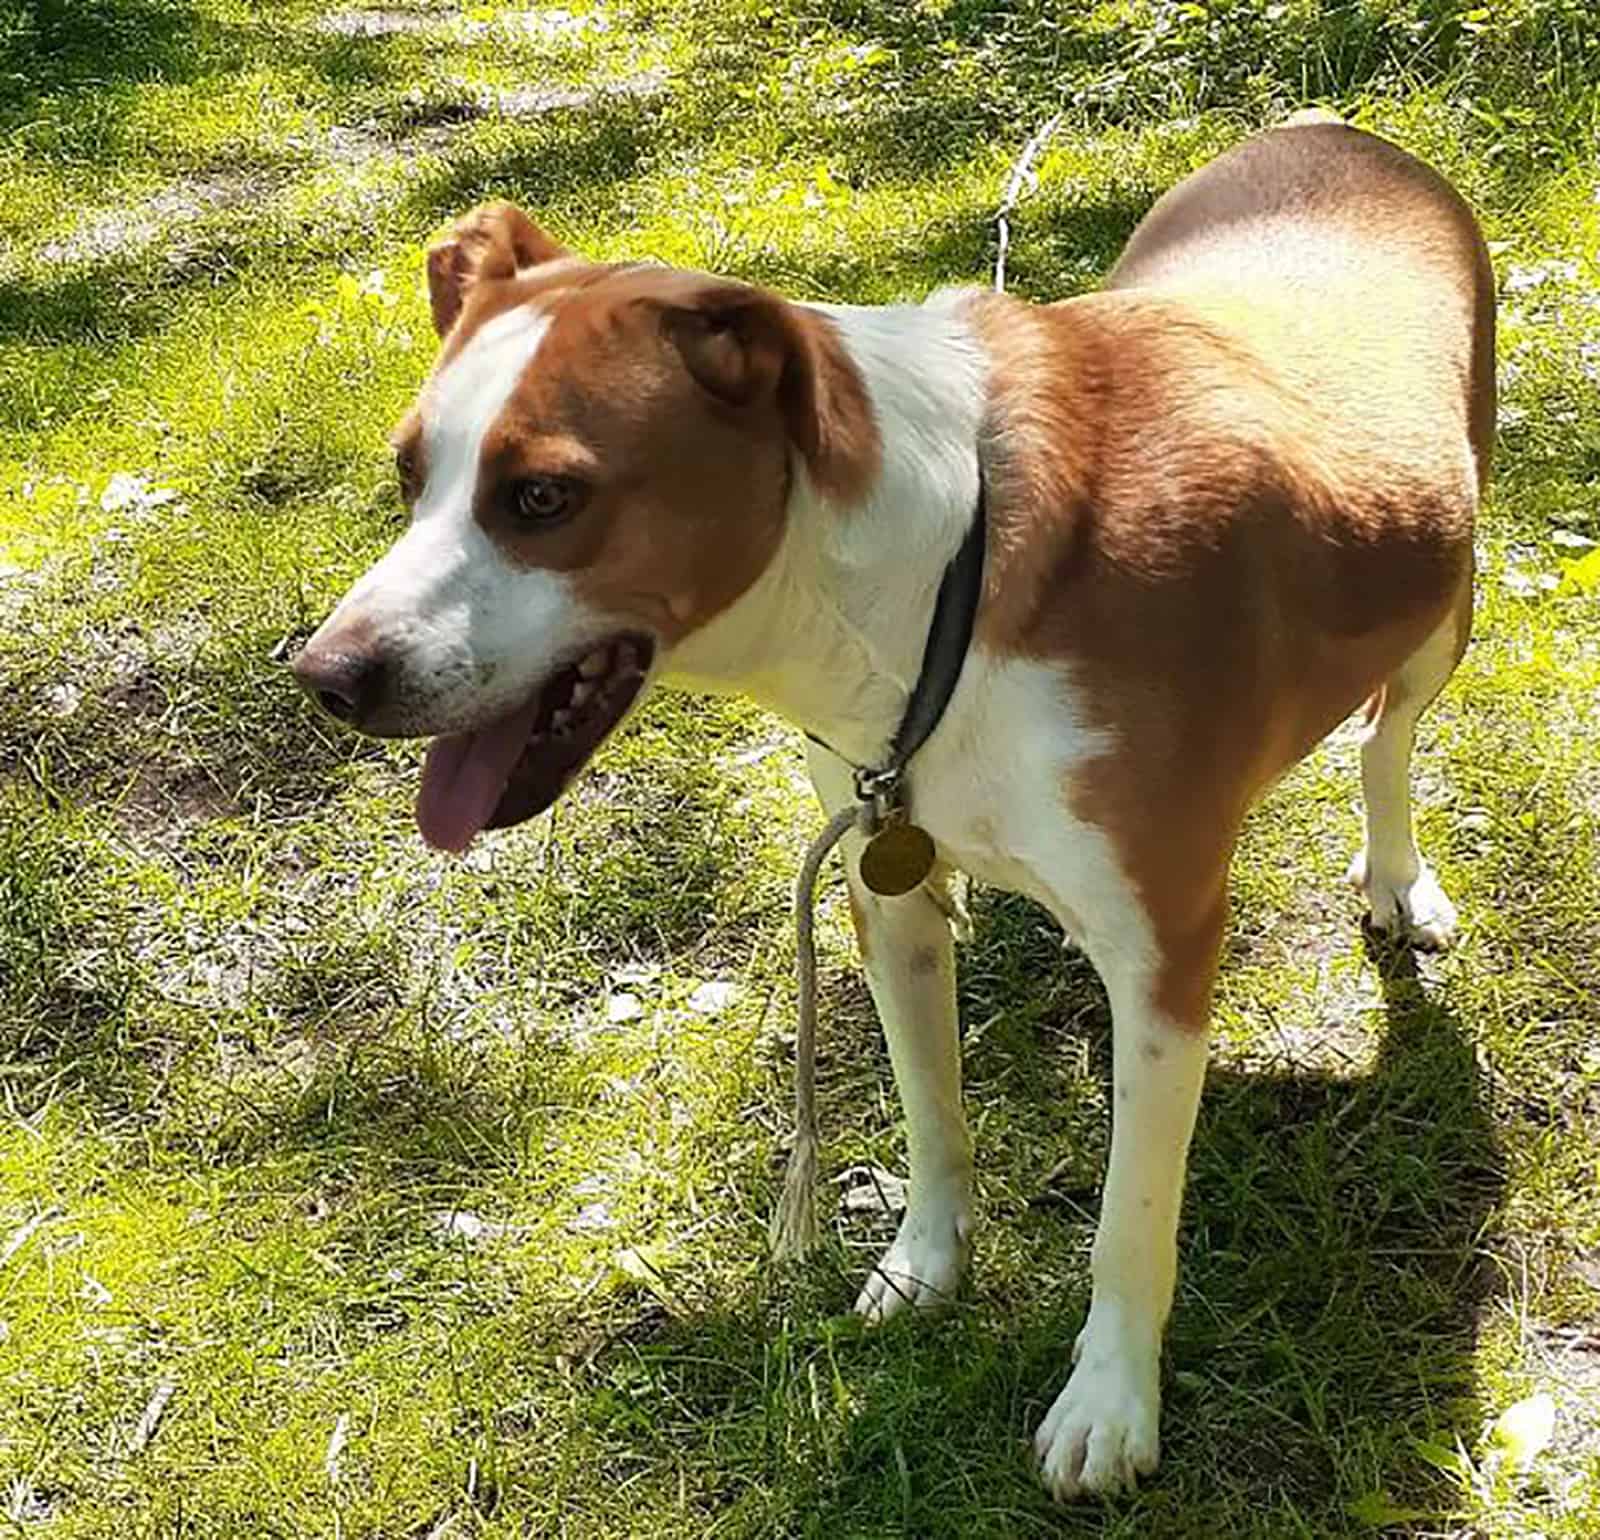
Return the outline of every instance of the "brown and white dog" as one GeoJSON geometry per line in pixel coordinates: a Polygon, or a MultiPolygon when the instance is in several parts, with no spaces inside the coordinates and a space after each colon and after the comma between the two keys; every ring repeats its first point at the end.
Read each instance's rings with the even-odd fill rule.
{"type": "Polygon", "coordinates": [[[952,944],[940,887],[951,868],[1033,897],[1088,951],[1108,990],[1114,1018],[1114,1126],[1087,1314],[1068,1381],[1036,1434],[1044,1481],[1060,1497],[1122,1489],[1158,1461],[1158,1354],[1173,1293],[1183,1173],[1202,1083],[1230,855],[1250,802],[1364,701],[1366,842],[1352,869],[1377,927],[1428,946],[1449,941],[1456,916],[1413,844],[1407,777],[1415,723],[1461,657],[1471,618],[1472,520],[1489,461],[1494,421],[1493,279],[1472,214],[1440,177],[1384,141],[1333,123],[1284,127],[1248,141],[1166,194],[1135,232],[1103,292],[1044,307],[982,292],[944,292],[918,307],[856,308],[799,304],[736,282],[650,265],[595,265],[561,248],[512,206],[478,209],[428,259],[439,363],[394,439],[411,527],[338,606],[295,663],[300,681],[338,717],[373,735],[432,737],[417,808],[424,837],[449,851],[549,806],[657,678],[755,698],[833,747],[811,749],[810,773],[829,810],[850,803],[853,765],[877,763],[917,678],[935,592],[986,491],[989,542],[974,638],[945,717],[909,767],[911,805],[941,857],[930,884],[892,900],[868,892],[847,844],[852,910],[908,1122],[911,1186],[905,1222],[857,1303],[872,1320],[949,1296],[963,1270],[972,1222],[972,1150],[962,1111],[952,944]]]}

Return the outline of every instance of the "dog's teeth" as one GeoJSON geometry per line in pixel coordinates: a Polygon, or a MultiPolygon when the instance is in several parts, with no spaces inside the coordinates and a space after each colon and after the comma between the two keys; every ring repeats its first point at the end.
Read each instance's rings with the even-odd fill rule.
{"type": "Polygon", "coordinates": [[[559,709],[553,713],[551,721],[551,729],[558,736],[564,736],[570,728],[572,713],[566,709],[559,709]]]}
{"type": "Polygon", "coordinates": [[[581,680],[572,687],[571,699],[574,707],[580,706],[595,694],[597,687],[594,683],[581,680]]]}
{"type": "Polygon", "coordinates": [[[586,679],[596,679],[606,672],[610,662],[604,648],[596,650],[582,659],[578,665],[578,672],[586,679]]]}

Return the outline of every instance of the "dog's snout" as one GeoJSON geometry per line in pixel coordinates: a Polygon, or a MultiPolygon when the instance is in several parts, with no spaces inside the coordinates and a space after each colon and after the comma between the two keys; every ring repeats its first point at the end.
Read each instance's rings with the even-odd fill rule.
{"type": "Polygon", "coordinates": [[[314,640],[294,660],[293,671],[300,686],[333,717],[352,726],[361,727],[382,702],[386,688],[388,669],[384,659],[375,652],[357,645],[320,645],[314,640]]]}

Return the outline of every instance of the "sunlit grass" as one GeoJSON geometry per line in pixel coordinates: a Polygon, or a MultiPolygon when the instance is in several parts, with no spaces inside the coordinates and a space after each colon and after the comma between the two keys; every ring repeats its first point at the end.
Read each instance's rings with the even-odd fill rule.
{"type": "MultiPolygon", "coordinates": [[[[1600,1285],[1600,850],[1600,616],[1560,574],[1600,536],[1595,30],[1586,0],[1527,0],[1480,14],[1410,0],[1394,5],[811,6],[423,7],[385,36],[317,25],[333,7],[209,0],[91,0],[69,12],[1,0],[0,299],[0,1520],[46,1536],[885,1535],[1329,1536],[1373,1532],[1579,1540],[1600,1525],[1600,1416],[1591,1332],[1600,1285]],[[432,350],[420,275],[425,241],[471,200],[512,195],[583,252],[707,266],[813,297],[882,302],[990,277],[994,208],[1016,149],[1052,111],[1067,111],[1015,223],[1010,286],[1045,300],[1091,288],[1158,191],[1250,128],[1320,97],[1440,164],[1479,206],[1503,281],[1504,450],[1483,536],[1477,640],[1425,732],[1417,779],[1422,838],[1467,923],[1461,950],[1407,978],[1367,955],[1339,877],[1358,831],[1354,743],[1338,738],[1281,786],[1249,825],[1217,1018],[1217,1065],[1197,1140],[1159,1476],[1135,1502],[1058,1513],[1034,1487],[1021,1442],[1060,1385],[1087,1296],[1086,1260],[1107,1133],[1105,1005],[1089,971],[1031,905],[983,893],[961,987],[984,1216],[972,1289],[948,1321],[865,1335],[844,1313],[885,1225],[855,1213],[814,1267],[774,1275],[762,1245],[788,1106],[789,878],[815,820],[793,733],[746,707],[661,698],[556,814],[455,864],[424,852],[411,826],[416,750],[360,744],[322,726],[297,700],[280,661],[399,526],[384,437],[432,350]],[[1557,1398],[1556,1437],[1525,1477],[1494,1467],[1482,1430],[1500,1408],[1537,1389],[1557,1398]],[[551,108],[484,109],[484,92],[569,92],[551,108]]],[[[829,1166],[904,1166],[899,1117],[836,886],[824,897],[824,1100],[829,1166]]]]}

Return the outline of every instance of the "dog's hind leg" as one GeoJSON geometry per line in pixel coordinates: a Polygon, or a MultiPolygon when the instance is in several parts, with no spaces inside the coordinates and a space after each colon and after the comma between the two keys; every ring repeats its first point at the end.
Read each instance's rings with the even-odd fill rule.
{"type": "MultiPolygon", "coordinates": [[[[879,898],[859,878],[860,837],[852,833],[844,842],[851,905],[865,970],[886,1038],[907,1123],[910,1175],[908,1206],[896,1239],[868,1278],[856,1304],[857,1312],[876,1323],[907,1306],[933,1306],[950,1300],[967,1263],[972,1215],[972,1147],[962,1108],[953,942],[949,917],[928,884],[897,898],[879,898]]],[[[812,746],[808,763],[820,800],[829,811],[847,805],[853,794],[849,767],[826,750],[812,746]]]]}
{"type": "Polygon", "coordinates": [[[1446,619],[1385,684],[1377,714],[1361,751],[1367,841],[1350,866],[1349,880],[1366,898],[1373,928],[1428,950],[1448,947],[1456,932],[1456,911],[1416,848],[1411,817],[1410,765],[1417,721],[1448,679],[1464,649],[1469,615],[1459,610],[1446,619]]]}

